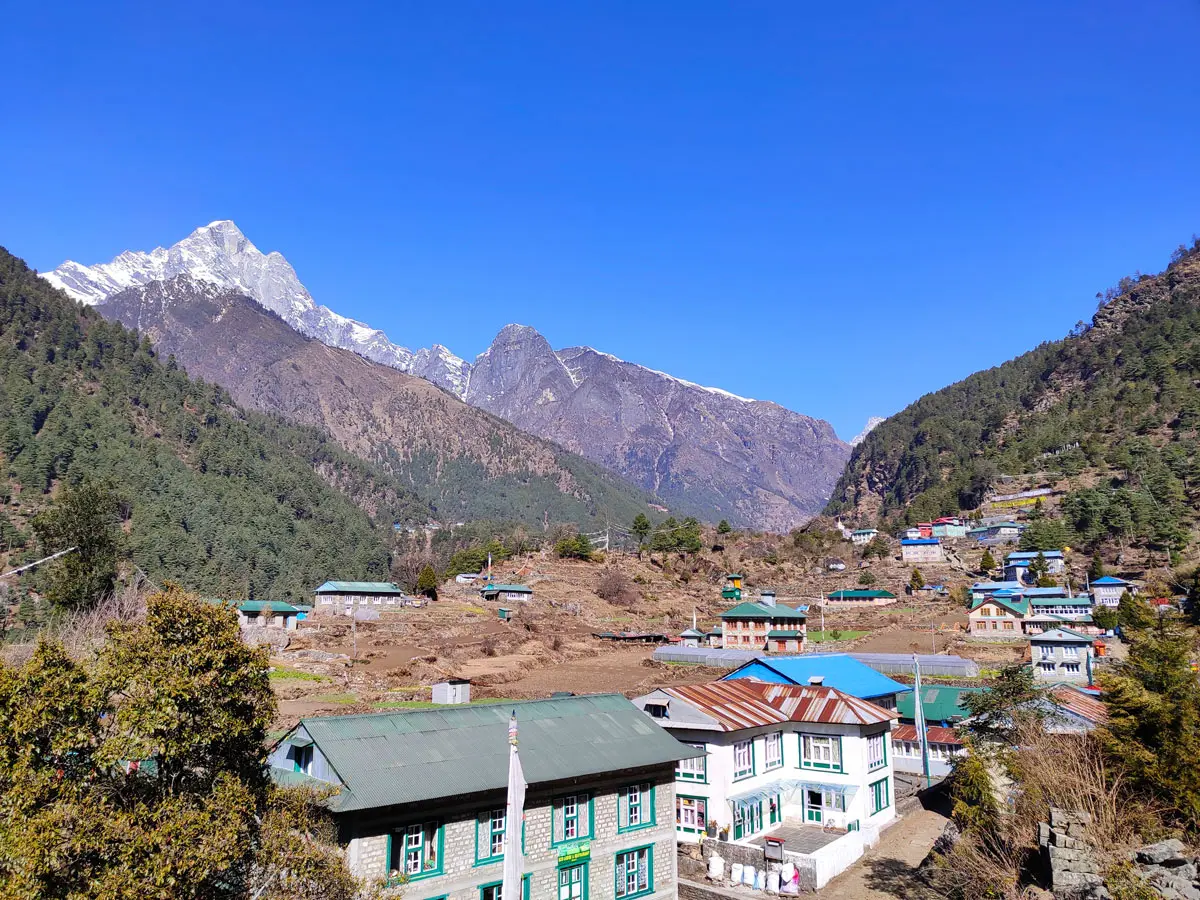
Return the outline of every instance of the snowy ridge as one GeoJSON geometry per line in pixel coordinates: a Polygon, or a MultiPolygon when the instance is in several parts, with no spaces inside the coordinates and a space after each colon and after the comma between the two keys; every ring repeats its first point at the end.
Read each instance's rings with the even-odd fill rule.
{"type": "MultiPolygon", "coordinates": [[[[375,361],[431,381],[463,400],[467,398],[473,365],[440,344],[414,352],[391,341],[384,332],[316,303],[284,256],[275,250],[264,255],[231,220],[218,220],[201,227],[169,248],[157,247],[150,252],[125,250],[110,262],[89,266],[69,260],[41,277],[86,305],[96,305],[128,288],[170,280],[181,275],[245,294],[305,335],[333,347],[350,350],[375,361]]],[[[591,348],[569,348],[596,354],[620,365],[633,367],[686,388],[695,389],[741,403],[758,402],[715,387],[701,385],[591,348]]],[[[551,350],[575,388],[582,386],[582,373],[565,363],[562,351],[551,350]]],[[[541,336],[530,326],[509,324],[496,337],[515,331],[541,336]]],[[[487,358],[491,347],[476,357],[474,365],[487,358]]]]}
{"type": "Polygon", "coordinates": [[[246,295],[302,333],[332,347],[350,350],[374,361],[425,378],[460,396],[466,389],[468,364],[441,345],[415,352],[392,342],[381,330],[339,314],[313,300],[289,262],[277,251],[263,254],[230,220],[222,219],[199,228],[169,248],[155,247],[150,253],[127,249],[111,262],[88,266],[69,260],[41,277],[79,301],[93,306],[129,288],[156,282],[167,282],[180,275],[246,295]]]}
{"type": "Polygon", "coordinates": [[[872,416],[868,420],[865,426],[861,432],[848,442],[851,447],[857,447],[868,435],[875,427],[885,421],[884,417],[872,416]]]}

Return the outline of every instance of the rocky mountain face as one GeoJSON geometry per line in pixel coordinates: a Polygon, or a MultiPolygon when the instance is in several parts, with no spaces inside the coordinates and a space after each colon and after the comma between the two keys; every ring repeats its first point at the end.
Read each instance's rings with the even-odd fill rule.
{"type": "Polygon", "coordinates": [[[654,500],[610,473],[481,410],[473,408],[430,383],[305,336],[244,294],[185,275],[126,288],[97,306],[98,312],[148,336],[162,355],[170,354],[192,375],[224,386],[239,405],[324,429],[343,447],[401,477],[445,521],[491,518],[531,522],[629,520],[654,500]]]}
{"type": "Polygon", "coordinates": [[[465,399],[529,432],[551,440],[622,475],[667,500],[705,509],[710,520],[725,518],[736,525],[783,531],[802,523],[821,509],[850,452],[828,423],[794,413],[773,403],[755,401],[674,378],[583,346],[554,351],[543,336],[530,326],[508,325],[471,367],[465,399]]]}
{"type": "Polygon", "coordinates": [[[440,346],[417,354],[391,342],[383,332],[340,315],[314,301],[287,260],[279,252],[262,253],[231,221],[221,220],[199,228],[169,248],[159,247],[149,252],[125,251],[109,263],[87,266],[69,260],[44,276],[49,282],[83,303],[95,305],[130,287],[168,281],[181,275],[249,296],[303,334],[316,339],[329,346],[351,350],[371,360],[425,377],[438,384],[441,377],[451,389],[456,383],[456,371],[463,362],[440,346]]]}
{"type": "MultiPolygon", "coordinates": [[[[821,510],[851,451],[824,421],[797,414],[772,403],[749,400],[715,388],[704,387],[583,347],[555,351],[532,327],[505,326],[488,350],[470,364],[440,344],[414,352],[390,341],[384,333],[316,304],[282,254],[260,252],[231,221],[217,221],[201,228],[168,249],[123,253],[111,262],[90,267],[67,261],[44,278],[89,305],[108,301],[125,292],[186,279],[165,293],[189,292],[188,302],[209,302],[228,293],[251,298],[301,334],[431,382],[459,399],[511,422],[530,434],[556,443],[705,519],[726,518],[738,526],[787,531],[821,510]]],[[[186,317],[158,317],[159,341],[182,342],[211,339],[211,330],[178,332],[186,317]]],[[[154,290],[124,297],[117,316],[144,315],[160,301],[154,290]]],[[[225,356],[223,348],[208,347],[212,360],[178,350],[198,375],[225,356]]],[[[296,403],[279,396],[280,410],[296,403]]],[[[237,373],[221,372],[227,381],[237,373]]]]}

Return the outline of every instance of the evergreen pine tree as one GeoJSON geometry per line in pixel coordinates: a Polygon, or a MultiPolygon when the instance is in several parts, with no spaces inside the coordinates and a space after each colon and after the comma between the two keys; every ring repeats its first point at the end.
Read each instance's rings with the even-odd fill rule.
{"type": "Polygon", "coordinates": [[[432,565],[426,564],[422,569],[418,577],[416,589],[417,593],[425,596],[432,600],[438,599],[438,580],[437,575],[432,565]]]}
{"type": "Polygon", "coordinates": [[[997,567],[997,563],[989,547],[984,552],[980,562],[980,570],[985,573],[989,573],[997,567]]]}

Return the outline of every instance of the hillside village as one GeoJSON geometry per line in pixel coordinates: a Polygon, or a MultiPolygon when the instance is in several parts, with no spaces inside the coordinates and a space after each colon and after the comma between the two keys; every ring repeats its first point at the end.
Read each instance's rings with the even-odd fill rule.
{"type": "Polygon", "coordinates": [[[235,18],[168,3],[143,16],[95,4],[13,4],[4,14],[9,97],[0,255],[0,900],[1089,900],[1200,900],[1200,239],[1191,232],[1200,193],[1186,174],[1196,155],[1194,4],[1015,4],[871,9],[860,4],[581,4],[240,4],[235,18]]]}
{"type": "Polygon", "coordinates": [[[589,868],[615,865],[626,894],[673,892],[714,899],[731,886],[748,895],[824,891],[909,816],[927,816],[936,826],[946,780],[967,748],[971,695],[985,695],[1001,669],[1026,667],[1039,693],[1044,733],[1057,738],[1088,734],[1107,720],[1098,680],[1128,652],[1116,623],[1131,602],[1162,615],[1178,610],[1185,598],[1146,596],[1146,579],[1095,573],[1096,559],[1075,560],[1068,548],[1020,549],[1029,526],[1020,510],[969,522],[955,516],[917,524],[891,535],[834,521],[785,539],[710,531],[697,554],[639,552],[563,556],[550,547],[450,578],[421,595],[391,583],[329,581],[314,587],[311,604],[235,603],[245,636],[272,647],[272,685],[280,700],[271,760],[280,778],[336,784],[349,800],[334,807],[355,874],[398,884],[429,878],[428,891],[463,897],[488,875],[474,867],[498,863],[504,828],[501,762],[470,764],[490,773],[473,805],[435,787],[380,798],[353,747],[366,734],[399,765],[428,753],[414,736],[392,746],[394,733],[424,734],[430,726],[452,748],[465,724],[496,731],[494,754],[502,754],[507,712],[515,710],[518,723],[560,719],[586,747],[603,714],[605,740],[629,741],[626,765],[573,758],[569,768],[545,755],[538,732],[521,745],[547,786],[525,808],[525,834],[550,843],[527,850],[534,892],[542,877],[589,880],[589,868]],[[633,714],[659,725],[643,748],[616,722],[633,714]],[[395,805],[394,822],[416,817],[404,842],[392,838],[378,811],[395,805]],[[600,595],[615,571],[625,579],[625,594],[600,595]],[[552,784],[567,780],[575,793],[557,799],[552,784]],[[462,719],[459,707],[480,711],[462,719]]]}

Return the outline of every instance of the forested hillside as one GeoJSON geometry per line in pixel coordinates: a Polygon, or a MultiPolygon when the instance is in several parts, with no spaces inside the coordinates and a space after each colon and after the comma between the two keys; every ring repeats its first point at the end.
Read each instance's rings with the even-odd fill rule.
{"type": "Polygon", "coordinates": [[[95,309],[149,337],[162,354],[172,354],[189,373],[226,387],[239,406],[317,427],[345,449],[391,473],[429,505],[433,517],[444,524],[482,519],[515,521],[539,528],[548,522],[591,523],[629,520],[656,499],[617,475],[482,410],[474,408],[427,381],[303,335],[249,296],[182,275],[165,282],[153,282],[120,292],[95,309]]]}
{"type": "Polygon", "coordinates": [[[189,378],[172,363],[159,360],[148,341],[72,301],[38,277],[20,260],[0,247],[0,489],[5,505],[0,517],[0,546],[14,562],[54,548],[36,548],[28,524],[30,517],[51,502],[57,485],[85,480],[109,482],[124,501],[125,552],[154,579],[172,579],[193,590],[232,597],[301,598],[325,578],[386,578],[392,521],[423,521],[429,511],[399,481],[339,448],[320,431],[238,409],[222,388],[189,378]]]}
{"type": "Polygon", "coordinates": [[[1091,326],[1078,326],[1073,334],[922,398],[874,429],[854,452],[826,511],[864,521],[909,522],[975,508],[1003,475],[1035,475],[1069,486],[1060,508],[1069,539],[1088,545],[1107,539],[1133,541],[1179,550],[1190,541],[1200,494],[1200,242],[1189,248],[1180,248],[1163,274],[1123,279],[1119,287],[1102,296],[1091,326]]]}

